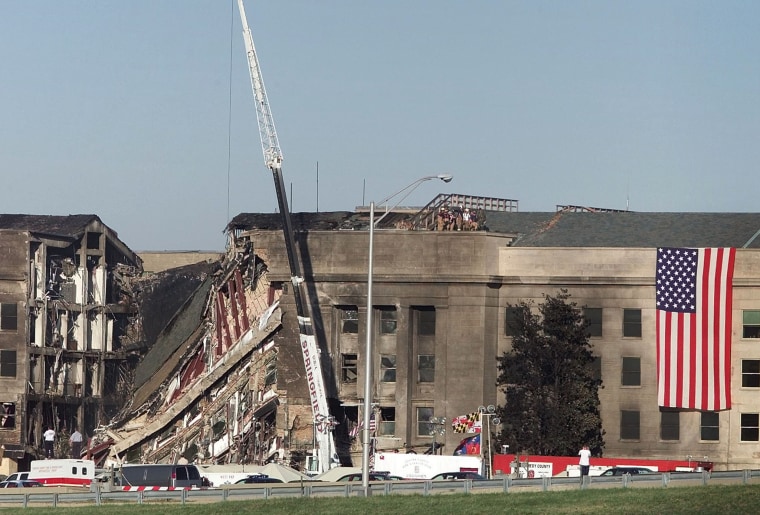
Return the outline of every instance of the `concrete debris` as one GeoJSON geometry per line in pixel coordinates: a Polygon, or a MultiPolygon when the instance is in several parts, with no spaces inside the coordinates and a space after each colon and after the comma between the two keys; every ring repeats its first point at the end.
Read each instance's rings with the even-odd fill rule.
{"type": "Polygon", "coordinates": [[[131,401],[93,439],[89,447],[98,451],[88,454],[100,464],[132,462],[175,462],[182,459],[197,463],[262,463],[282,456],[284,428],[277,429],[277,408],[280,403],[276,382],[277,350],[273,337],[282,324],[279,303],[281,288],[272,288],[267,278],[266,264],[245,245],[240,248],[232,245],[220,262],[168,270],[133,283],[131,287],[140,292],[140,310],[147,349],[134,370],[131,401]]]}

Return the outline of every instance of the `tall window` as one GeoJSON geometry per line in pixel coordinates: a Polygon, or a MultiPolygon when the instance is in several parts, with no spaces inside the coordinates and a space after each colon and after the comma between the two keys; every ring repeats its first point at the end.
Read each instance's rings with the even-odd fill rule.
{"type": "Polygon", "coordinates": [[[640,439],[640,411],[622,410],[621,413],[620,439],[636,440],[640,439]]]}
{"type": "Polygon", "coordinates": [[[593,379],[598,381],[602,379],[602,362],[601,357],[595,355],[593,361],[591,365],[592,369],[592,375],[593,379]]]}
{"type": "Polygon", "coordinates": [[[743,313],[743,338],[760,338],[760,310],[745,310],[743,313]]]}
{"type": "Polygon", "coordinates": [[[377,434],[380,436],[391,436],[395,434],[395,426],[396,412],[395,407],[380,407],[380,420],[377,426],[377,434]]]}
{"type": "Polygon", "coordinates": [[[0,350],[0,377],[16,377],[17,373],[17,354],[16,350],[0,350]]]}
{"type": "Polygon", "coordinates": [[[277,382],[277,354],[273,353],[266,361],[265,372],[265,385],[268,386],[277,382]]]}
{"type": "Polygon", "coordinates": [[[623,309],[623,337],[642,337],[641,314],[641,309],[623,309]]]}
{"type": "Polygon", "coordinates": [[[621,382],[622,386],[641,386],[641,372],[640,357],[623,357],[622,366],[622,380],[621,382]]]}
{"type": "Polygon", "coordinates": [[[380,381],[388,383],[396,383],[396,355],[381,355],[380,360],[380,368],[381,374],[380,381]]]}
{"type": "Polygon", "coordinates": [[[11,429],[15,428],[15,404],[11,402],[3,402],[2,407],[0,413],[0,428],[5,429],[11,429]]]}
{"type": "Polygon", "coordinates": [[[418,355],[418,382],[423,383],[434,383],[435,379],[435,355],[418,355]]]}
{"type": "Polygon", "coordinates": [[[521,308],[515,307],[507,307],[505,314],[505,336],[514,336],[517,330],[521,312],[521,308]]]}
{"type": "Polygon", "coordinates": [[[0,306],[0,330],[9,331],[17,331],[17,303],[2,303],[0,306]]]}
{"type": "Polygon", "coordinates": [[[760,388],[760,360],[742,360],[742,387],[749,388],[760,388]]]}
{"type": "Polygon", "coordinates": [[[700,439],[707,441],[719,441],[719,412],[701,412],[700,429],[700,439]]]}
{"type": "Polygon", "coordinates": [[[435,307],[430,306],[416,308],[417,318],[417,334],[420,336],[431,336],[435,335],[436,315],[435,307]]]}
{"type": "Polygon", "coordinates": [[[430,419],[434,417],[434,408],[430,407],[419,407],[416,409],[417,423],[417,436],[430,436],[432,428],[430,421],[430,419]]]}
{"type": "Polygon", "coordinates": [[[663,410],[665,411],[661,411],[660,432],[660,438],[663,440],[680,440],[680,415],[678,411],[663,410]]]}
{"type": "Polygon", "coordinates": [[[757,413],[742,413],[740,417],[741,428],[740,431],[740,441],[751,441],[755,442],[760,440],[760,415],[757,413]]]}
{"type": "Polygon", "coordinates": [[[395,334],[397,330],[397,311],[394,305],[379,308],[380,316],[380,334],[395,334]]]}
{"type": "Polygon", "coordinates": [[[359,326],[358,314],[358,310],[356,306],[344,306],[339,308],[341,313],[341,332],[345,334],[357,334],[359,326]]]}
{"type": "Polygon", "coordinates": [[[341,381],[344,383],[357,383],[358,367],[358,363],[357,354],[341,354],[341,381]]]}
{"type": "Polygon", "coordinates": [[[600,337],[603,335],[602,330],[602,308],[583,308],[583,314],[585,319],[588,323],[587,334],[591,337],[600,337]]]}

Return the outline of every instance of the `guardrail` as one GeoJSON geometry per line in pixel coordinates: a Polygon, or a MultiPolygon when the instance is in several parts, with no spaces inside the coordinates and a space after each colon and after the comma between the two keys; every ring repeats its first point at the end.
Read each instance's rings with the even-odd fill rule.
{"type": "MultiPolygon", "coordinates": [[[[41,487],[18,490],[0,490],[0,508],[10,506],[31,507],[48,506],[65,508],[73,505],[113,503],[143,504],[159,501],[170,501],[183,504],[294,497],[362,497],[366,495],[361,482],[332,483],[312,482],[252,485],[227,485],[215,488],[193,489],[128,491],[112,490],[96,485],[89,491],[73,491],[69,489],[54,487],[41,487]]],[[[434,495],[442,493],[508,493],[518,491],[541,491],[598,488],[610,488],[690,486],[737,483],[747,484],[760,478],[760,470],[754,470],[657,473],[643,475],[603,476],[586,476],[582,484],[579,477],[551,477],[520,479],[506,477],[490,480],[463,480],[441,481],[422,480],[380,481],[370,483],[367,495],[390,495],[403,494],[434,495]]]]}

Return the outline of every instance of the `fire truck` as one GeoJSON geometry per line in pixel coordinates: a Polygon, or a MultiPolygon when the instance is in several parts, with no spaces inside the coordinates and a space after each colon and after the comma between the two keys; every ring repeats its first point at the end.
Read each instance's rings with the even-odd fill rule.
{"type": "MultiPolygon", "coordinates": [[[[535,455],[495,454],[493,461],[493,469],[494,477],[509,475],[520,478],[549,477],[560,475],[566,475],[570,477],[580,477],[579,456],[547,456],[535,455]]],[[[713,467],[713,462],[689,459],[683,460],[632,458],[597,458],[591,457],[589,476],[599,475],[609,468],[614,467],[644,467],[656,472],[697,471],[707,470],[711,471],[713,467]]]]}

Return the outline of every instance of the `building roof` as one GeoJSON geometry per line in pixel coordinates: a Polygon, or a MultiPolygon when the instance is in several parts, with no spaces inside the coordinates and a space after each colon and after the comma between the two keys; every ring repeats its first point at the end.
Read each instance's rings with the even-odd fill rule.
{"type": "Polygon", "coordinates": [[[0,229],[8,229],[26,231],[60,237],[67,238],[76,238],[80,236],[85,232],[88,225],[94,221],[102,223],[99,217],[93,214],[81,214],[61,216],[55,215],[7,214],[0,214],[0,229]]]}
{"type": "Polygon", "coordinates": [[[118,238],[117,232],[105,225],[97,215],[91,214],[55,215],[9,214],[0,214],[0,230],[7,230],[26,231],[38,238],[66,242],[66,245],[83,237],[90,227],[102,228],[111,243],[132,261],[141,265],[141,258],[118,238]]]}
{"type": "Polygon", "coordinates": [[[487,224],[489,231],[506,233],[515,232],[519,235],[512,245],[527,247],[634,247],[648,248],[662,246],[703,247],[737,247],[760,248],[760,213],[650,213],[628,212],[593,213],[585,212],[529,213],[504,213],[488,212],[487,224]]]}
{"type": "MultiPolygon", "coordinates": [[[[367,228],[368,224],[368,215],[346,211],[338,211],[334,212],[307,212],[291,213],[292,226],[295,231],[322,230],[347,230],[367,228]]],[[[228,223],[227,230],[282,230],[282,221],[280,213],[240,213],[228,223]]]]}
{"type": "MultiPolygon", "coordinates": [[[[511,246],[534,247],[629,247],[653,248],[660,246],[760,248],[760,213],[658,213],[626,212],[505,212],[487,211],[485,225],[489,232],[516,235],[511,246]]],[[[367,214],[341,211],[320,213],[294,213],[292,217],[293,227],[295,231],[318,230],[366,230],[368,226],[367,214]]],[[[228,230],[282,230],[280,214],[241,213],[228,224],[228,230]]]]}

